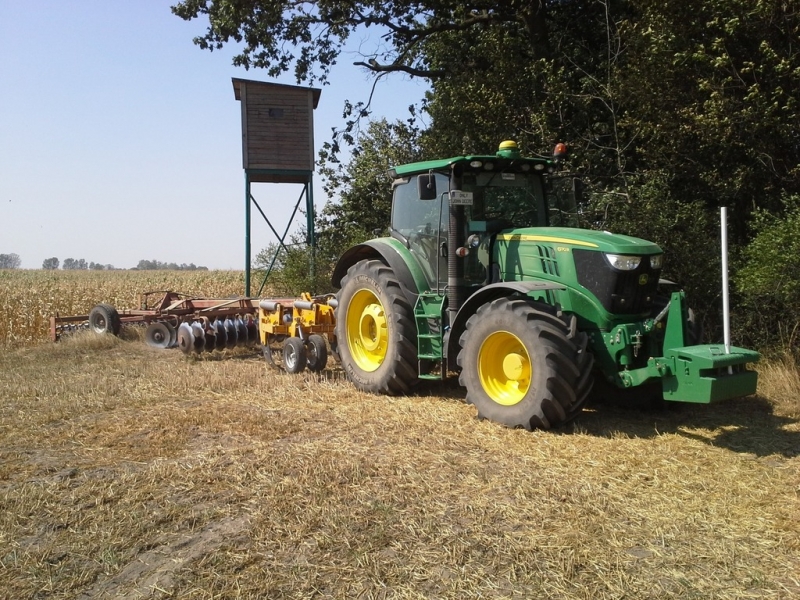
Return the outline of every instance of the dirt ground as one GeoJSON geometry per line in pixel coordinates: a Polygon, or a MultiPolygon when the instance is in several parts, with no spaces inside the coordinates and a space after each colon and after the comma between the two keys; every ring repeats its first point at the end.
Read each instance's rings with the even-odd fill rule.
{"type": "Polygon", "coordinates": [[[426,384],[412,397],[379,397],[357,393],[336,369],[291,377],[268,369],[256,350],[242,349],[193,357],[146,347],[141,341],[81,336],[73,341],[0,351],[0,598],[800,598],[800,418],[775,381],[764,380],[758,396],[710,406],[651,407],[637,402],[595,404],[567,430],[528,433],[477,420],[456,384],[426,384]]]}

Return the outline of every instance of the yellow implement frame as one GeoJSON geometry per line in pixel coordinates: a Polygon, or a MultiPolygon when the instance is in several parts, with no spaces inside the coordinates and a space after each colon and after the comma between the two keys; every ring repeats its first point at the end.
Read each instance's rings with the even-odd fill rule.
{"type": "MultiPolygon", "coordinates": [[[[333,355],[337,360],[334,310],[336,303],[334,295],[328,295],[312,297],[309,293],[302,293],[299,299],[269,299],[260,301],[258,319],[260,340],[263,347],[265,357],[269,363],[275,365],[272,354],[277,349],[274,344],[285,346],[290,338],[298,338],[306,346],[316,338],[323,346],[325,342],[316,336],[326,337],[331,348],[333,355]]],[[[285,365],[286,370],[293,372],[291,364],[285,365]]],[[[301,362],[305,364],[305,356],[301,362]]],[[[288,357],[285,350],[284,358],[288,357]]],[[[296,347],[297,342],[292,342],[296,347]]],[[[294,354],[289,352],[289,357],[294,354]]]]}

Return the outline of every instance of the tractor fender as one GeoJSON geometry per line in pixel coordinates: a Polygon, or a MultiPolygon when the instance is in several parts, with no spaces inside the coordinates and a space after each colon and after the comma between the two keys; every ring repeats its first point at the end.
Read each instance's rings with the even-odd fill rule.
{"type": "Polygon", "coordinates": [[[514,282],[500,282],[491,284],[481,288],[467,299],[461,307],[449,329],[447,342],[445,348],[448,367],[452,370],[456,370],[456,360],[459,350],[459,339],[464,331],[467,321],[482,305],[502,297],[507,297],[515,295],[526,295],[533,291],[554,290],[566,290],[566,286],[557,283],[544,281],[518,281],[514,282]]]}
{"type": "Polygon", "coordinates": [[[373,259],[381,260],[392,269],[401,286],[402,291],[412,306],[415,306],[420,290],[428,290],[428,285],[422,270],[411,253],[402,242],[393,238],[377,238],[359,244],[348,249],[339,259],[334,269],[332,277],[332,283],[335,288],[340,288],[341,279],[346,275],[348,269],[353,265],[362,260],[373,259]]]}

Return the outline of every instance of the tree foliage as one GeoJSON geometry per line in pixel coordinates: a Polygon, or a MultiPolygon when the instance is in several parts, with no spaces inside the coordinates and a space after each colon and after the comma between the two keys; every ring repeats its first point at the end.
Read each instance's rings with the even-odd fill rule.
{"type": "Polygon", "coordinates": [[[11,253],[7,254],[0,254],[0,269],[18,269],[21,265],[21,260],[19,256],[15,253],[11,253]]]}
{"type": "Polygon", "coordinates": [[[190,271],[199,270],[208,270],[208,268],[203,266],[198,266],[193,263],[188,264],[184,263],[178,264],[173,262],[169,263],[163,262],[156,260],[140,260],[135,268],[138,270],[186,270],[190,271]]]}
{"type": "Polygon", "coordinates": [[[84,270],[88,269],[88,262],[84,259],[80,259],[66,258],[62,264],[62,270],[84,270]]]}
{"type": "Polygon", "coordinates": [[[740,319],[740,335],[751,344],[800,351],[800,195],[784,197],[782,210],[773,212],[761,208],[756,212],[753,226],[754,234],[753,240],[744,251],[740,261],[742,265],[735,280],[741,299],[739,305],[744,308],[744,318],[740,319]]]}
{"type": "Polygon", "coordinates": [[[277,0],[262,2],[255,0],[185,0],[172,7],[173,13],[187,20],[206,16],[209,24],[206,33],[193,40],[199,47],[213,51],[231,42],[239,43],[241,51],[233,58],[236,66],[266,68],[269,76],[275,77],[292,69],[298,82],[320,80],[324,82],[348,38],[360,28],[376,28],[384,41],[365,54],[365,60],[355,63],[377,74],[396,72],[430,78],[444,77],[459,65],[431,69],[420,47],[424,41],[441,35],[523,23],[532,46],[546,52],[547,45],[546,24],[547,7],[559,2],[504,0],[443,0],[429,1],[397,0],[390,2],[378,0],[319,0],[308,2],[277,0]]]}
{"type": "Polygon", "coordinates": [[[384,119],[369,123],[366,131],[358,137],[358,144],[349,163],[342,165],[328,161],[327,145],[321,154],[323,162],[322,174],[326,181],[325,189],[329,197],[337,197],[339,202],[327,204],[317,220],[320,246],[338,247],[346,240],[372,237],[376,231],[384,231],[389,225],[392,193],[389,169],[394,166],[420,160],[419,131],[413,125],[399,121],[390,123],[384,119]]]}
{"type": "Polygon", "coordinates": [[[56,270],[59,268],[60,262],[57,257],[52,257],[44,260],[42,264],[42,269],[47,270],[56,270]]]}

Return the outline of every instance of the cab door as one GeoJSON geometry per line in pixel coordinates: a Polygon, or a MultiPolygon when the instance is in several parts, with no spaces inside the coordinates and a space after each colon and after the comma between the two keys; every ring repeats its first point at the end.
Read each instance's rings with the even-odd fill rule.
{"type": "Polygon", "coordinates": [[[434,199],[421,199],[419,191],[418,175],[396,180],[394,184],[391,231],[393,235],[405,243],[421,267],[431,290],[443,290],[447,280],[447,269],[446,252],[449,215],[448,203],[449,179],[445,174],[435,173],[432,179],[436,193],[434,199]]]}

